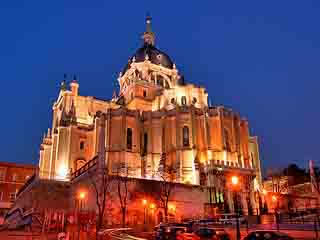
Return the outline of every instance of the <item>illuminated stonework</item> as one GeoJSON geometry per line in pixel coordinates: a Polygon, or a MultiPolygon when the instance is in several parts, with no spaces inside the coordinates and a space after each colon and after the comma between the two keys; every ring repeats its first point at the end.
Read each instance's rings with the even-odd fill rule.
{"type": "Polygon", "coordinates": [[[190,83],[186,83],[183,77],[168,55],[155,48],[154,44],[155,40],[151,28],[151,19],[147,20],[147,29],[143,36],[144,40],[143,46],[130,58],[126,67],[119,75],[118,80],[120,88],[110,101],[100,100],[90,96],[79,96],[79,83],[73,79],[68,90],[63,82],[58,99],[53,106],[53,118],[52,127],[45,136],[41,145],[39,166],[41,178],[68,180],[69,173],[78,169],[98,155],[99,135],[102,130],[105,134],[105,162],[112,173],[113,167],[122,163],[123,168],[129,168],[131,177],[157,179],[157,173],[163,165],[171,166],[176,169],[174,178],[176,182],[199,185],[218,186],[217,181],[207,176],[213,168],[221,172],[236,171],[240,174],[257,176],[255,186],[258,190],[261,179],[259,155],[257,137],[250,137],[248,123],[246,119],[241,118],[239,114],[222,106],[208,106],[208,94],[205,88],[190,83]],[[106,118],[104,128],[99,124],[101,112],[105,114],[106,118]]]}

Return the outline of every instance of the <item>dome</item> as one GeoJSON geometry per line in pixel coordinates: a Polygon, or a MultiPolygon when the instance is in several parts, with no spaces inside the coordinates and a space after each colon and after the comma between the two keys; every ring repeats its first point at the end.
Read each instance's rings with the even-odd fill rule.
{"type": "Polygon", "coordinates": [[[171,69],[173,69],[173,63],[169,56],[152,45],[150,44],[145,43],[143,47],[139,48],[136,52],[129,60],[129,62],[126,66],[122,73],[124,74],[129,67],[129,63],[133,62],[133,58],[135,58],[135,62],[141,62],[145,61],[146,57],[148,54],[148,58],[151,63],[165,67],[171,69]]]}
{"type": "Polygon", "coordinates": [[[154,46],[155,38],[155,34],[152,32],[151,27],[151,17],[147,15],[146,22],[146,30],[143,35],[142,37],[144,41],[143,46],[137,50],[135,54],[129,59],[128,63],[123,70],[122,73],[123,74],[126,72],[129,67],[130,63],[133,62],[133,58],[135,58],[135,62],[144,62],[148,55],[148,60],[152,63],[158,65],[160,65],[167,68],[172,69],[174,64],[173,63],[169,56],[165,53],[161,51],[154,46]]]}

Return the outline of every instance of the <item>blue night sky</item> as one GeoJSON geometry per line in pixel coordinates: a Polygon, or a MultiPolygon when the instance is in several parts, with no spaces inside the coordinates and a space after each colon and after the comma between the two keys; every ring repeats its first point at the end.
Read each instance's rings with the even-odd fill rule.
{"type": "Polygon", "coordinates": [[[251,134],[259,136],[261,157],[264,168],[273,167],[283,167],[292,161],[306,167],[308,159],[319,160],[320,113],[319,109],[320,71],[320,1],[293,1],[289,0],[253,1],[148,1],[67,0],[46,1],[40,0],[24,1],[1,0],[0,5],[0,26],[1,31],[0,46],[1,109],[2,115],[0,119],[1,133],[1,161],[37,163],[40,142],[43,134],[51,124],[51,107],[59,92],[59,86],[64,73],[80,75],[80,94],[108,99],[112,96],[113,83],[129,58],[141,44],[140,36],[145,27],[145,16],[148,10],[153,18],[153,29],[157,36],[156,46],[170,56],[184,75],[186,80],[206,86],[213,104],[225,104],[249,119],[251,134]]]}

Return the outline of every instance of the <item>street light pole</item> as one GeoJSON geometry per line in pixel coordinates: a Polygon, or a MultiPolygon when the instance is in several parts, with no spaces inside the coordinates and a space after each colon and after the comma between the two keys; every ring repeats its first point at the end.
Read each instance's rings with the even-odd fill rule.
{"type": "Polygon", "coordinates": [[[279,208],[279,202],[277,196],[273,195],[272,197],[272,201],[276,204],[275,210],[274,213],[275,211],[275,216],[277,231],[279,231],[279,212],[278,214],[279,208]]]}
{"type": "Polygon", "coordinates": [[[238,196],[238,192],[236,190],[238,188],[239,184],[239,178],[236,176],[232,176],[231,178],[231,182],[234,187],[234,192],[235,196],[234,199],[236,202],[236,232],[236,239],[239,240],[241,239],[240,225],[239,220],[239,207],[238,196]]]}
{"type": "Polygon", "coordinates": [[[237,234],[236,232],[237,236],[237,240],[240,240],[241,238],[240,228],[239,219],[239,207],[238,196],[237,192],[235,192],[236,196],[235,199],[236,197],[236,220],[237,234]]]}
{"type": "Polygon", "coordinates": [[[147,201],[148,200],[144,199],[143,198],[142,203],[144,207],[144,226],[146,223],[146,209],[147,201]]]}

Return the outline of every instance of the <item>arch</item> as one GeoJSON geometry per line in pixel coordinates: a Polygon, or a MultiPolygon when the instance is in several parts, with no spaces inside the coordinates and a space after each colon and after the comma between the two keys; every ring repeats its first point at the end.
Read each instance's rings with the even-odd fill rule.
{"type": "Polygon", "coordinates": [[[187,101],[186,96],[182,96],[181,99],[181,103],[182,105],[186,105],[187,103],[187,101]]]}
{"type": "Polygon", "coordinates": [[[79,169],[86,164],[86,160],[81,158],[82,159],[78,159],[77,158],[76,163],[75,169],[78,170],[79,169]]]}

